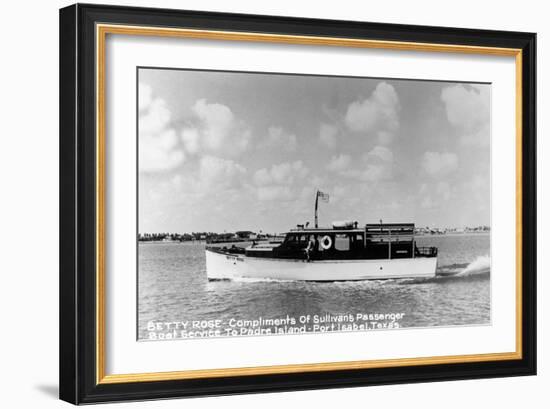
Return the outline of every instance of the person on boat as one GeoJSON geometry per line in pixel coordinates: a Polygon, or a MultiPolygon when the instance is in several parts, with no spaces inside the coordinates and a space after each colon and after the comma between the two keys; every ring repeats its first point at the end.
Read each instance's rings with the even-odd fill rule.
{"type": "Polygon", "coordinates": [[[309,239],[307,247],[305,249],[306,257],[307,261],[310,261],[312,253],[317,252],[318,250],[319,244],[316,236],[315,235],[311,235],[309,239]]]}

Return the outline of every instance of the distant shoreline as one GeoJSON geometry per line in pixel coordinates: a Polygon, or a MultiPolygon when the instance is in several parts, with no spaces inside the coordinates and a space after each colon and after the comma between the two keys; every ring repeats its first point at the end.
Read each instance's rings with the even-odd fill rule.
{"type": "MultiPolygon", "coordinates": [[[[481,236],[487,236],[491,234],[491,232],[484,231],[486,232],[474,232],[452,233],[447,233],[425,234],[421,233],[415,234],[416,238],[446,237],[458,237],[481,236]]],[[[188,240],[184,241],[172,240],[138,240],[138,244],[205,244],[208,242],[205,240],[188,240]]],[[[231,241],[214,243],[217,244],[229,244],[236,243],[269,241],[264,239],[259,240],[259,239],[254,240],[239,240],[231,241]]]]}
{"type": "Polygon", "coordinates": [[[415,234],[415,237],[434,237],[461,236],[474,236],[485,235],[489,235],[492,233],[489,231],[483,231],[481,232],[463,232],[459,233],[455,232],[456,233],[441,233],[429,234],[419,233],[415,234]]]}

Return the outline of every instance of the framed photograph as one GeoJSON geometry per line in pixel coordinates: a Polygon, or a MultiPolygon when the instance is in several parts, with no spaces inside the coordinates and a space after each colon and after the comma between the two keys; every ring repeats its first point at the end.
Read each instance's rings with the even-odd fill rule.
{"type": "Polygon", "coordinates": [[[74,404],[114,401],[327,388],[536,374],[535,33],[526,33],[92,5],[74,5],[60,10],[60,398],[74,404]]]}

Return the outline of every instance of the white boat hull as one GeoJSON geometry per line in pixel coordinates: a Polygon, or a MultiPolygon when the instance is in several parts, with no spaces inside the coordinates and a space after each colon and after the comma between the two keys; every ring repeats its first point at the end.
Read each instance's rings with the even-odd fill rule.
{"type": "Polygon", "coordinates": [[[316,261],[277,259],[271,258],[249,257],[241,255],[226,254],[206,249],[206,266],[208,279],[213,280],[245,278],[260,279],[315,281],[343,281],[409,278],[426,277],[435,277],[437,264],[437,257],[423,257],[403,259],[361,260],[326,260],[316,261]]]}

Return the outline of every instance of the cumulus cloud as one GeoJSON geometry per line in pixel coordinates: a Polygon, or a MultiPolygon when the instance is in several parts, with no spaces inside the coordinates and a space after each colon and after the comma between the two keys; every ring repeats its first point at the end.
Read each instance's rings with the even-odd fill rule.
{"type": "Polygon", "coordinates": [[[449,86],[444,88],[441,93],[441,100],[444,102],[448,121],[461,132],[460,140],[465,144],[472,145],[488,145],[490,136],[490,89],[488,85],[481,85],[467,86],[460,84],[449,86]]]}
{"type": "Polygon", "coordinates": [[[375,146],[366,156],[366,159],[368,162],[369,158],[376,158],[381,161],[384,162],[392,162],[393,160],[393,155],[392,151],[385,147],[381,146],[375,146]]]}
{"type": "Polygon", "coordinates": [[[291,152],[296,151],[297,147],[297,139],[295,134],[287,132],[281,127],[271,126],[273,127],[269,127],[268,132],[267,138],[260,145],[265,148],[273,148],[281,150],[285,150],[291,152]]]}
{"type": "Polygon", "coordinates": [[[234,160],[219,158],[214,156],[206,155],[201,158],[199,164],[199,180],[202,187],[207,188],[225,188],[232,187],[241,181],[241,176],[246,173],[246,169],[241,165],[233,161],[234,160]]]}
{"type": "Polygon", "coordinates": [[[477,209],[489,208],[491,203],[490,196],[490,187],[491,185],[489,172],[479,173],[470,176],[470,178],[464,180],[459,184],[457,188],[460,189],[461,195],[464,199],[467,199],[470,204],[477,209]]]}
{"type": "Polygon", "coordinates": [[[269,169],[264,168],[255,172],[255,173],[253,178],[256,185],[260,186],[267,185],[271,184],[273,179],[270,173],[269,169]]]}
{"type": "Polygon", "coordinates": [[[431,176],[436,177],[442,177],[447,175],[451,173],[457,169],[458,165],[458,157],[456,154],[448,152],[443,153],[435,152],[424,152],[422,163],[422,167],[425,172],[431,176]]]}
{"type": "Polygon", "coordinates": [[[163,99],[153,97],[151,87],[146,84],[139,83],[139,97],[138,101],[139,109],[139,168],[141,172],[153,172],[166,171],[174,168],[183,163],[185,156],[184,152],[180,149],[177,134],[171,123],[171,113],[163,99]]]}
{"type": "Polygon", "coordinates": [[[451,196],[451,189],[450,185],[446,182],[439,182],[436,187],[436,191],[437,195],[445,201],[446,201],[450,200],[451,196]]]}
{"type": "Polygon", "coordinates": [[[244,152],[248,147],[252,135],[249,128],[241,121],[237,119],[229,107],[218,103],[209,103],[204,99],[200,99],[195,102],[191,109],[193,114],[192,125],[185,126],[181,132],[181,139],[188,154],[194,154],[202,152],[219,156],[235,156],[244,152]]]}
{"type": "Polygon", "coordinates": [[[348,155],[344,154],[340,154],[340,155],[332,157],[327,166],[327,169],[334,172],[340,172],[348,169],[351,163],[351,157],[348,155]]]}
{"type": "Polygon", "coordinates": [[[181,133],[181,138],[186,150],[189,154],[193,154],[193,155],[198,153],[200,149],[200,138],[201,136],[199,131],[195,128],[184,128],[181,133]]]}
{"type": "Polygon", "coordinates": [[[377,134],[378,142],[383,145],[388,145],[393,141],[394,137],[394,133],[389,131],[383,130],[377,132],[377,134]]]}
{"type": "Polygon", "coordinates": [[[139,90],[138,95],[139,93],[138,104],[139,110],[140,112],[145,110],[148,108],[152,101],[152,88],[147,84],[143,83],[139,83],[139,90]]]}
{"type": "Polygon", "coordinates": [[[328,124],[323,123],[320,127],[319,136],[321,143],[330,148],[336,147],[337,141],[337,136],[338,130],[335,126],[328,124]]]}
{"type": "Polygon", "coordinates": [[[295,180],[304,178],[309,173],[309,169],[305,166],[301,160],[290,163],[288,162],[273,165],[270,169],[264,168],[255,172],[254,177],[254,182],[259,186],[274,184],[292,184],[295,180]]]}
{"type": "Polygon", "coordinates": [[[391,150],[383,146],[376,146],[364,156],[360,167],[355,169],[341,171],[340,173],[345,176],[365,182],[376,182],[384,180],[388,180],[392,178],[393,158],[393,154],[391,150]]]}
{"type": "Polygon", "coordinates": [[[291,200],[296,198],[300,193],[298,186],[295,186],[297,182],[304,179],[309,173],[309,169],[305,166],[301,160],[293,162],[287,162],[273,165],[271,168],[265,168],[257,170],[252,178],[256,187],[257,198],[262,201],[266,201],[278,199],[281,200],[291,200]]]}
{"type": "Polygon", "coordinates": [[[452,195],[452,190],[450,185],[446,182],[438,182],[436,183],[423,183],[420,187],[418,194],[419,197],[420,207],[426,209],[433,209],[438,208],[442,206],[451,199],[452,195]]]}
{"type": "Polygon", "coordinates": [[[174,173],[170,178],[156,184],[159,189],[164,189],[165,199],[180,201],[183,197],[187,207],[192,204],[198,208],[202,208],[207,205],[218,206],[243,197],[242,189],[246,188],[247,170],[245,166],[233,160],[209,155],[202,155],[195,161],[191,161],[181,168],[182,172],[174,173]],[[224,201],[219,200],[222,196],[224,201]]]}
{"type": "Polygon", "coordinates": [[[345,123],[350,130],[357,132],[361,132],[376,133],[379,144],[387,144],[391,143],[394,133],[399,127],[399,108],[400,110],[399,98],[393,86],[385,82],[380,82],[369,97],[365,99],[352,102],[348,107],[345,117],[345,123]]]}
{"type": "Polygon", "coordinates": [[[364,181],[377,181],[390,179],[392,175],[393,155],[392,151],[385,147],[381,146],[375,146],[364,158],[366,168],[361,172],[360,179],[364,181]]]}
{"type": "Polygon", "coordinates": [[[296,196],[296,192],[288,186],[279,186],[275,185],[273,186],[262,186],[258,187],[257,192],[257,196],[260,201],[275,201],[273,200],[282,201],[288,201],[293,200],[296,196]]]}

